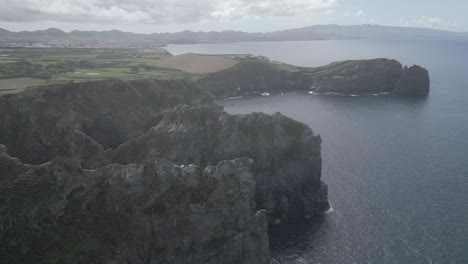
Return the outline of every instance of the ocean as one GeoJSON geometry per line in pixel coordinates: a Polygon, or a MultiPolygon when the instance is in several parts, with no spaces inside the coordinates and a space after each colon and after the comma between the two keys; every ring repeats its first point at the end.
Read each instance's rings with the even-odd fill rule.
{"type": "Polygon", "coordinates": [[[173,54],[189,53],[216,54],[227,53],[263,55],[275,60],[299,66],[318,66],[341,60],[378,58],[382,57],[396,59],[407,65],[419,64],[429,70],[431,81],[431,92],[428,98],[401,98],[385,95],[348,96],[310,95],[306,93],[294,92],[270,97],[251,97],[220,101],[227,112],[234,113],[265,112],[269,113],[280,112],[310,126],[322,139],[323,174],[322,179],[329,187],[329,201],[334,209],[311,222],[294,223],[286,227],[273,227],[270,236],[273,263],[468,263],[468,40],[332,40],[320,41],[233,43],[184,45],[171,45],[166,48],[173,54]]]}

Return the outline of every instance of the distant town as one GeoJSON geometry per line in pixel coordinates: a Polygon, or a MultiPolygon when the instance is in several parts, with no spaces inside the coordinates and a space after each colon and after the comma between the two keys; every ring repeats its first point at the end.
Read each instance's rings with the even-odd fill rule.
{"type": "Polygon", "coordinates": [[[12,41],[8,40],[0,40],[0,48],[5,48],[9,47],[14,48],[108,48],[129,49],[133,49],[152,48],[164,46],[156,41],[148,42],[150,41],[144,42],[140,41],[136,42],[130,42],[126,40],[61,40],[41,41],[19,40],[12,41]]]}

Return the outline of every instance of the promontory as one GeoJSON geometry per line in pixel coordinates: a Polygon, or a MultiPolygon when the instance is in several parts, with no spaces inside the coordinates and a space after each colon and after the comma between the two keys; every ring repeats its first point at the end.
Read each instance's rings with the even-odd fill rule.
{"type": "MultiPolygon", "coordinates": [[[[389,93],[401,96],[427,95],[429,91],[428,71],[418,66],[404,67],[397,61],[386,59],[340,62],[317,68],[304,68],[273,62],[265,58],[246,55],[201,56],[193,54],[188,57],[168,56],[149,68],[160,72],[177,71],[180,75],[148,78],[108,78],[92,81],[67,81],[32,87],[0,95],[0,263],[134,263],[138,264],[175,263],[270,263],[268,235],[268,225],[290,223],[295,220],[314,219],[329,209],[327,185],[322,182],[321,138],[307,126],[279,113],[269,115],[261,113],[242,115],[229,115],[214,100],[219,97],[298,91],[352,94],[389,93]]],[[[32,66],[25,62],[15,65],[26,74],[47,74],[60,68],[38,68],[32,73],[26,70],[32,66]]],[[[88,65],[85,61],[75,65],[88,65]]]]}

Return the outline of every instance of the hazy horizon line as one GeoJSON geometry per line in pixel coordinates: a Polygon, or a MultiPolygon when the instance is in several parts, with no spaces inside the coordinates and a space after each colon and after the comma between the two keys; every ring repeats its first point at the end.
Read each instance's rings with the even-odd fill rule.
{"type": "Polygon", "coordinates": [[[217,32],[239,32],[251,34],[264,34],[291,30],[307,28],[311,27],[328,26],[350,27],[361,26],[371,26],[392,28],[413,29],[420,29],[425,30],[445,32],[462,33],[468,33],[468,31],[457,31],[445,29],[439,29],[424,27],[404,26],[400,26],[377,24],[352,24],[348,25],[340,24],[314,24],[307,26],[299,27],[295,27],[287,29],[268,31],[249,32],[247,31],[233,29],[223,30],[200,31],[196,31],[188,29],[176,31],[155,32],[151,33],[146,33],[127,31],[122,30],[118,29],[100,30],[83,30],[75,29],[67,31],[56,27],[50,27],[45,29],[33,30],[26,30],[16,31],[1,27],[0,28],[1,29],[14,33],[31,32],[45,31],[53,29],[61,31],[65,33],[80,32],[107,32],[116,31],[124,33],[128,33],[144,35],[161,34],[168,34],[184,32],[204,33],[217,32]]]}

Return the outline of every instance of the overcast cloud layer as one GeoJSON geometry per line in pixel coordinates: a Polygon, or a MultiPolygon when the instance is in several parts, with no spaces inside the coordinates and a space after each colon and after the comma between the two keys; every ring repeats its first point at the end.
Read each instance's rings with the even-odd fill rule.
{"type": "Polygon", "coordinates": [[[176,23],[190,23],[210,20],[223,21],[230,21],[245,17],[259,18],[269,16],[291,16],[307,12],[324,11],[331,10],[338,5],[338,0],[81,0],[77,1],[73,0],[1,0],[0,21],[11,22],[47,21],[92,23],[115,22],[122,24],[141,23],[167,24],[176,23]]]}

